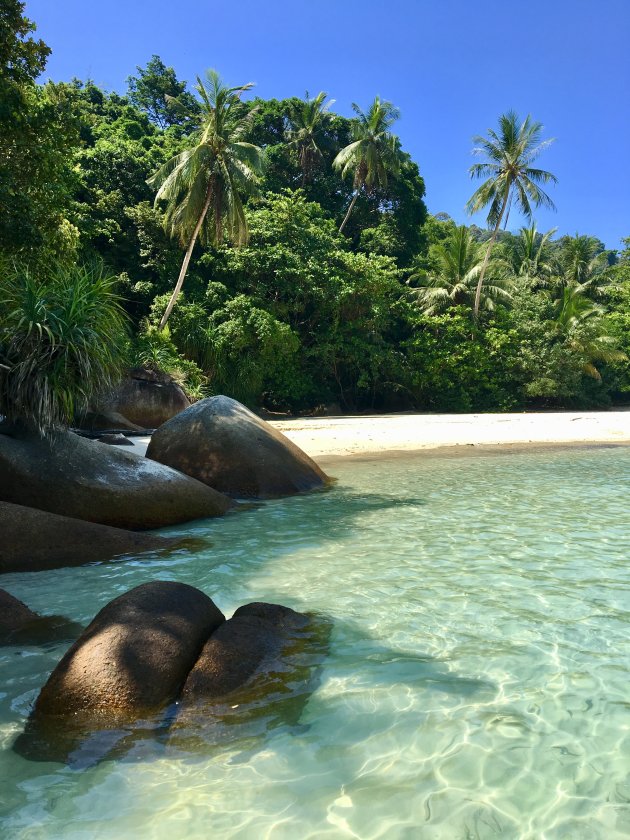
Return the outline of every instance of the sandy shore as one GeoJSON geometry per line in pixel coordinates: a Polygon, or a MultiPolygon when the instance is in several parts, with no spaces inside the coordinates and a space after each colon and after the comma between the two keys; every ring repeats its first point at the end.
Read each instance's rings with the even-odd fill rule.
{"type": "MultiPolygon", "coordinates": [[[[300,418],[272,422],[273,426],[282,432],[316,460],[332,460],[343,457],[408,452],[446,447],[547,444],[606,443],[630,444],[630,411],[603,412],[435,415],[437,414],[406,414],[352,417],[300,418]]],[[[140,455],[145,453],[149,438],[134,438],[134,448],[140,455]]]]}

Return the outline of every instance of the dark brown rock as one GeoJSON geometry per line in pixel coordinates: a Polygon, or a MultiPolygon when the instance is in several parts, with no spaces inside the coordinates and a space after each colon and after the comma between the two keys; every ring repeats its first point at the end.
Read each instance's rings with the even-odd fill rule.
{"type": "Polygon", "coordinates": [[[190,402],[183,390],[169,375],[162,372],[141,368],[134,368],[124,380],[108,394],[100,399],[98,409],[102,413],[115,413],[121,415],[134,424],[143,428],[155,429],[189,406],[190,402]]]}
{"type": "Polygon", "coordinates": [[[119,528],[151,529],[196,519],[221,515],[234,505],[229,499],[199,482],[172,469],[120,448],[108,447],[68,432],[59,433],[49,440],[25,433],[15,432],[11,434],[0,434],[0,500],[119,528]]]}
{"type": "Polygon", "coordinates": [[[207,641],[195,665],[189,673],[181,694],[181,701],[184,705],[201,700],[207,701],[223,697],[246,683],[257,671],[262,670],[281,653],[283,647],[296,631],[302,630],[310,623],[307,617],[283,606],[272,604],[252,603],[239,608],[231,619],[222,624],[207,641]]]}
{"type": "Polygon", "coordinates": [[[6,645],[31,645],[46,644],[74,638],[80,633],[82,628],[77,624],[68,620],[61,616],[41,616],[35,613],[24,604],[5,590],[0,589],[0,643],[6,645]]]}
{"type": "Polygon", "coordinates": [[[78,419],[78,428],[91,432],[96,432],[104,430],[111,431],[120,431],[135,432],[146,431],[147,427],[143,427],[131,422],[125,417],[119,413],[102,408],[104,409],[88,411],[78,419]]]}
{"type": "Polygon", "coordinates": [[[24,603],[13,596],[4,589],[0,589],[0,640],[4,641],[17,631],[21,630],[24,626],[38,619],[37,614],[31,611],[24,603]]]}
{"type": "Polygon", "coordinates": [[[210,634],[224,622],[224,616],[207,595],[193,587],[179,583],[158,581],[141,585],[115,599],[102,609],[58,664],[40,693],[33,712],[34,719],[50,716],[68,718],[78,713],[114,719],[133,718],[159,709],[174,699],[210,634]]]}
{"type": "Polygon", "coordinates": [[[130,531],[84,521],[6,502],[0,502],[0,573],[37,571],[109,560],[124,555],[139,555],[146,552],[163,552],[182,544],[177,539],[130,531]]]}
{"type": "Polygon", "coordinates": [[[234,498],[271,498],[303,492],[325,486],[329,479],[312,459],[287,438],[235,400],[224,396],[217,396],[200,401],[170,420],[154,433],[147,451],[147,457],[177,469],[234,498]]]}

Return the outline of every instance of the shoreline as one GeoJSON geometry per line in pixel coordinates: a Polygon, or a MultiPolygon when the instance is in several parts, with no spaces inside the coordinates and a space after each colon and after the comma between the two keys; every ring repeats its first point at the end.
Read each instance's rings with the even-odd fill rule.
{"type": "MultiPolygon", "coordinates": [[[[360,416],[294,418],[268,421],[318,463],[325,464],[347,459],[386,457],[398,458],[415,454],[461,455],[506,450],[576,446],[630,445],[630,411],[592,411],[496,414],[399,414],[360,416]]],[[[133,451],[144,456],[149,436],[135,438],[133,451]]]]}

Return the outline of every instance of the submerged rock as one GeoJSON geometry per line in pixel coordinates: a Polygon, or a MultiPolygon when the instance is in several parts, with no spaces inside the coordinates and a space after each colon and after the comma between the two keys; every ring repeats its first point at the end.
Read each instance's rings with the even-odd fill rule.
{"type": "Polygon", "coordinates": [[[215,396],[196,403],[160,427],[152,437],[147,452],[147,457],[176,469],[230,496],[237,498],[271,498],[303,492],[326,486],[328,478],[315,462],[286,437],[235,400],[224,396],[215,396]]]}
{"type": "Polygon", "coordinates": [[[13,430],[10,434],[0,433],[0,500],[101,524],[134,529],[150,529],[223,514],[234,505],[226,496],[181,473],[131,452],[114,447],[108,447],[69,432],[61,432],[49,439],[13,430]]]}
{"type": "Polygon", "coordinates": [[[75,638],[82,629],[79,625],[60,616],[41,616],[31,610],[22,602],[3,589],[0,589],[0,644],[9,645],[36,645],[75,638]]]}
{"type": "Polygon", "coordinates": [[[29,572],[110,560],[118,556],[132,554],[136,557],[141,553],[152,552],[164,552],[182,544],[182,540],[155,535],[135,532],[98,524],[6,502],[0,502],[0,573],[13,572],[29,572]]]}
{"type": "Polygon", "coordinates": [[[205,594],[193,587],[180,583],[157,581],[138,586],[107,604],[97,615],[63,657],[40,692],[24,732],[14,744],[14,749],[25,757],[36,760],[67,761],[76,750],[98,760],[136,728],[154,727],[165,707],[176,698],[180,688],[210,634],[225,621],[223,614],[205,594]]]}
{"type": "Polygon", "coordinates": [[[206,701],[222,697],[240,687],[259,669],[263,668],[280,654],[283,645],[288,643],[295,631],[302,631],[309,623],[308,617],[280,605],[260,603],[252,603],[239,608],[233,617],[220,626],[206,642],[197,661],[187,678],[181,693],[182,704],[199,700],[206,701]]]}

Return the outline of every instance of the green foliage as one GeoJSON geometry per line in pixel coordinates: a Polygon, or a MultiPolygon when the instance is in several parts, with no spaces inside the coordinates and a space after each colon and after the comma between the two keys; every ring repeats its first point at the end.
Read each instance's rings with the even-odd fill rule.
{"type": "Polygon", "coordinates": [[[189,111],[195,112],[197,105],[195,99],[186,92],[186,83],[178,80],[173,67],[166,67],[158,55],[153,55],[145,68],[137,66],[137,76],[130,76],[127,80],[129,101],[146,114],[152,122],[161,128],[184,124],[189,117],[172,100],[177,100],[189,111]]]}
{"type": "Polygon", "coordinates": [[[115,290],[115,279],[98,267],[51,268],[36,275],[28,269],[20,268],[4,270],[3,295],[0,305],[0,412],[10,421],[22,422],[42,432],[69,424],[77,413],[86,408],[91,396],[111,386],[113,380],[121,371],[126,351],[126,318],[115,290]]]}
{"type": "MultiPolygon", "coordinates": [[[[454,306],[465,305],[472,309],[475,298],[477,286],[488,246],[475,242],[464,225],[452,229],[447,238],[431,246],[428,254],[434,269],[429,271],[412,275],[408,282],[415,285],[414,293],[419,306],[425,314],[432,315],[454,306]]],[[[511,282],[507,267],[503,261],[495,260],[489,263],[482,287],[479,308],[491,311],[495,308],[495,301],[507,305],[511,300],[510,288],[511,282]]]]}

